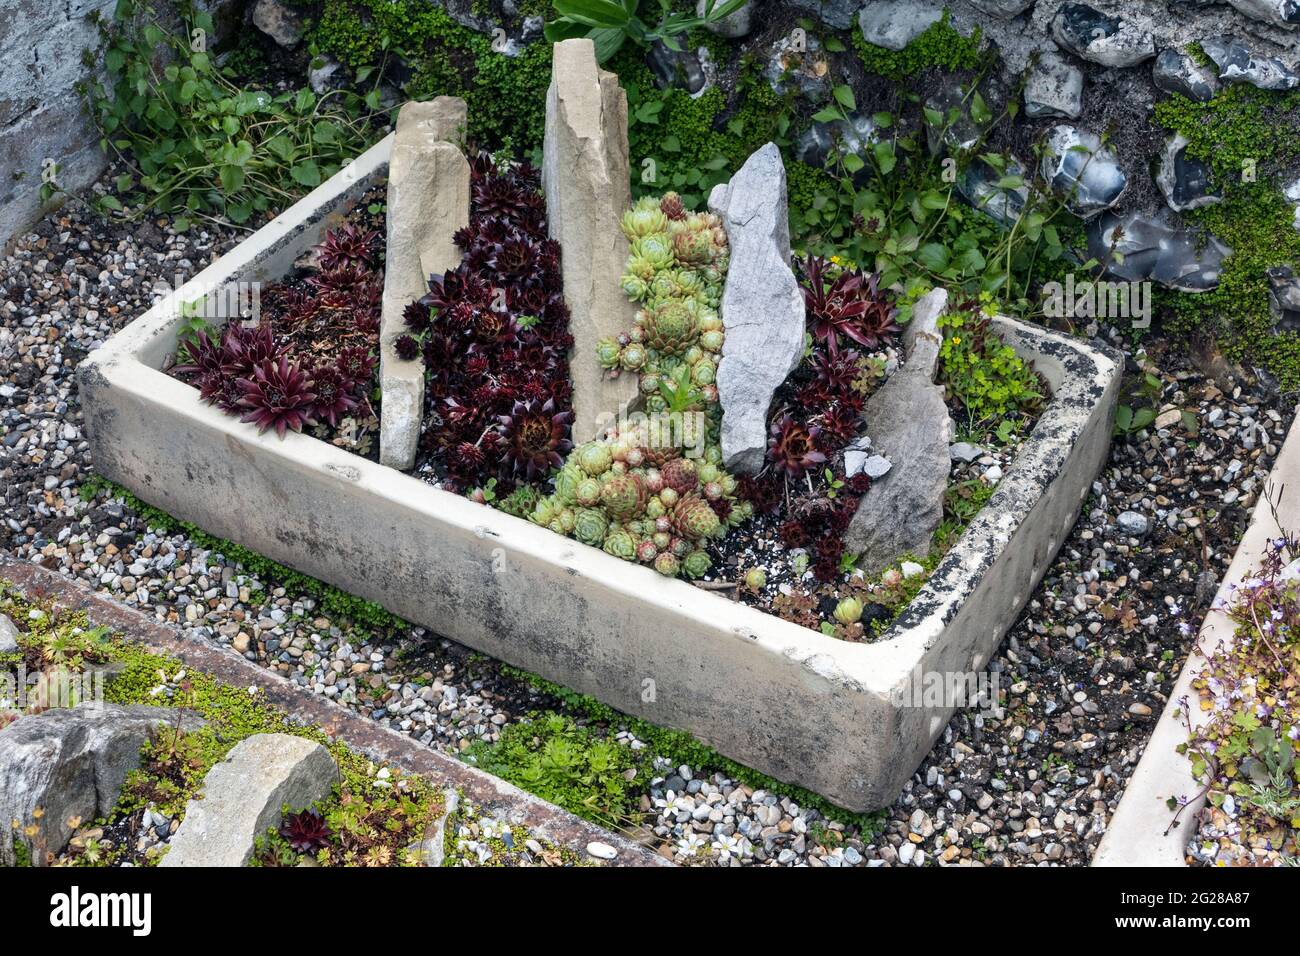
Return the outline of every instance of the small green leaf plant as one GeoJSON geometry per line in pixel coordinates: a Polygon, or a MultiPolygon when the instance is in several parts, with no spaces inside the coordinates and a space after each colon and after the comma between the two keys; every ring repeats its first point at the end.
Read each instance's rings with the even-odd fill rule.
{"type": "Polygon", "coordinates": [[[138,219],[152,209],[173,216],[173,227],[183,232],[195,218],[241,223],[283,206],[337,172],[379,132],[372,122],[380,102],[377,88],[364,97],[340,90],[318,97],[309,87],[280,93],[237,85],[232,70],[218,67],[206,45],[213,32],[212,17],[188,0],[175,2],[175,16],[164,20],[149,0],[119,0],[111,19],[95,16],[101,36],[101,52],[86,50],[82,64],[93,73],[102,63],[103,79],[94,75],[76,86],[100,135],[100,147],[119,161],[125,170],[113,180],[113,190],[96,200],[100,211],[126,219],[138,219]]]}
{"type": "Polygon", "coordinates": [[[957,309],[939,318],[938,325],[944,337],[940,353],[940,379],[951,396],[959,401],[973,426],[992,425],[994,437],[1008,440],[1015,430],[1004,427],[1006,422],[1025,419],[1041,407],[1046,394],[1041,376],[1007,344],[991,331],[992,295],[984,292],[981,305],[967,310],[957,309]]]}
{"type": "Polygon", "coordinates": [[[545,26],[545,38],[552,43],[567,39],[586,37],[593,39],[598,60],[603,63],[616,54],[628,40],[644,48],[659,40],[671,50],[681,51],[677,36],[718,21],[739,10],[747,0],[708,0],[703,15],[674,11],[672,0],[657,0],[660,18],[657,25],[652,26],[640,17],[641,0],[554,0],[556,18],[545,26]]]}

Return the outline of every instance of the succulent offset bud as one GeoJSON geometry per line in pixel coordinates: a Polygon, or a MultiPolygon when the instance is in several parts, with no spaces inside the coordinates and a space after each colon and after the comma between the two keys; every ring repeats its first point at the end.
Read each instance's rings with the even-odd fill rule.
{"type": "Polygon", "coordinates": [[[599,363],[604,370],[613,370],[619,368],[621,348],[617,340],[612,338],[602,338],[597,343],[596,350],[599,363]]]}
{"type": "Polygon", "coordinates": [[[584,507],[593,507],[600,502],[602,494],[602,487],[600,481],[594,478],[588,477],[578,483],[575,493],[576,503],[584,507]]]}
{"type": "Polygon", "coordinates": [[[672,524],[671,520],[665,514],[664,516],[660,516],[655,519],[655,532],[670,532],[672,529],[672,524]]]}
{"type": "Polygon", "coordinates": [[[669,550],[679,558],[683,558],[694,549],[694,545],[690,540],[679,537],[674,537],[671,542],[669,550]]]}
{"type": "Polygon", "coordinates": [[[647,235],[666,232],[669,226],[669,218],[660,208],[656,207],[652,209],[635,208],[625,213],[621,222],[622,230],[630,242],[647,235]]]}
{"type": "Polygon", "coordinates": [[[651,540],[647,539],[640,542],[636,548],[636,556],[638,560],[644,563],[650,563],[654,561],[659,553],[657,547],[651,540]]]}
{"type": "Polygon", "coordinates": [[[575,538],[585,544],[596,546],[602,545],[608,528],[608,520],[604,512],[595,508],[581,508],[576,511],[573,533],[575,538]]]}
{"type": "Polygon", "coordinates": [[[661,551],[669,549],[672,541],[672,535],[666,532],[656,532],[651,539],[657,549],[661,551]]]}
{"type": "Polygon", "coordinates": [[[670,487],[664,487],[659,493],[658,497],[660,501],[665,508],[672,508],[678,503],[679,495],[677,491],[670,487]]]}
{"type": "Polygon", "coordinates": [[[767,584],[766,573],[760,568],[752,568],[746,572],[744,579],[744,585],[746,589],[756,592],[762,590],[767,584]]]}
{"type": "Polygon", "coordinates": [[[714,353],[720,352],[724,342],[724,335],[722,331],[711,329],[702,332],[699,339],[701,348],[714,353]]]}
{"type": "Polygon", "coordinates": [[[628,450],[625,460],[628,466],[632,468],[640,468],[644,462],[644,455],[642,451],[639,447],[635,447],[628,450]]]}
{"type": "Polygon", "coordinates": [[[703,485],[702,490],[704,497],[710,501],[715,501],[725,496],[721,483],[716,482],[709,482],[703,485]]]}
{"type": "Polygon", "coordinates": [[[612,555],[628,561],[635,560],[637,556],[637,546],[631,534],[623,530],[617,530],[609,533],[605,539],[603,546],[603,550],[612,555]]]}
{"type": "Polygon", "coordinates": [[[574,454],[578,466],[589,476],[597,477],[609,470],[613,460],[612,453],[608,445],[597,441],[592,441],[584,444],[578,448],[574,454]]]}
{"type": "Polygon", "coordinates": [[[664,485],[661,471],[656,468],[649,468],[643,476],[648,494],[657,495],[663,489],[664,485]]]}
{"type": "Polygon", "coordinates": [[[717,514],[705,500],[694,494],[683,496],[674,509],[672,515],[673,525],[680,534],[693,540],[703,540],[715,535],[720,531],[720,523],[717,514]]]}
{"type": "Polygon", "coordinates": [[[833,615],[836,621],[845,625],[855,624],[861,619],[863,612],[863,606],[861,601],[852,597],[848,597],[841,600],[834,609],[833,615]]]}
{"type": "Polygon", "coordinates": [[[664,575],[670,577],[674,577],[678,576],[680,569],[680,562],[677,556],[670,552],[664,551],[657,555],[654,561],[655,570],[664,575]]]}
{"type": "Polygon", "coordinates": [[[659,496],[654,496],[647,501],[645,509],[645,514],[647,518],[656,520],[666,514],[666,509],[662,500],[659,496]]]}
{"type": "Polygon", "coordinates": [[[571,505],[577,502],[576,489],[585,476],[583,472],[571,458],[561,469],[555,480],[555,488],[556,496],[562,504],[571,505]]]}
{"type": "Polygon", "coordinates": [[[682,562],[682,570],[686,577],[693,579],[701,577],[710,570],[712,563],[708,554],[702,550],[695,550],[686,555],[682,562]]]}

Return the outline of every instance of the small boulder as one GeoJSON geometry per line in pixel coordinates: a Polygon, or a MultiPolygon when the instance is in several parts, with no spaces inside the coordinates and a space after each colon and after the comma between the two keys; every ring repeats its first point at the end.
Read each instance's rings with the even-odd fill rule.
{"type": "Polygon", "coordinates": [[[1243,83],[1267,90],[1290,90],[1300,84],[1300,77],[1276,57],[1254,56],[1248,47],[1240,39],[1230,36],[1207,37],[1201,41],[1201,48],[1219,70],[1219,80],[1228,83],[1243,83]]]}
{"type": "Polygon", "coordinates": [[[1083,71],[1052,49],[1044,53],[1029,67],[1025,80],[1023,95],[1026,116],[1033,118],[1046,117],[1059,117],[1077,119],[1082,113],[1083,71]]]}
{"type": "Polygon", "coordinates": [[[846,550],[860,554],[859,565],[868,576],[879,572],[907,554],[925,558],[942,517],[951,463],[949,448],[954,429],[941,388],[933,380],[942,338],[936,323],[948,303],[946,290],[935,289],[917,302],[905,332],[906,364],[889,377],[869,399],[864,414],[873,449],[892,466],[874,481],[862,499],[845,535],[846,550]]]}
{"type": "MultiPolygon", "coordinates": [[[[61,853],[78,825],[110,814],[128,774],[139,767],[141,749],[150,738],[177,720],[176,712],[158,707],[86,703],[73,708],[59,708],[20,718],[0,731],[0,839],[0,866],[16,866],[15,839],[25,843],[30,858],[38,862],[42,852],[61,853]],[[9,826],[16,819],[22,828],[35,824],[38,833],[32,838],[9,826]]],[[[183,730],[197,729],[204,721],[185,711],[180,717],[183,730]]]]}
{"type": "Polygon", "coordinates": [[[842,30],[851,27],[855,16],[861,7],[861,0],[787,0],[787,5],[792,8],[809,12],[814,15],[828,27],[842,30]]]}
{"type": "Polygon", "coordinates": [[[995,19],[1006,20],[1012,19],[1031,7],[1036,0],[969,0],[971,6],[983,13],[995,19]]]}
{"type": "Polygon", "coordinates": [[[767,446],[767,414],[775,391],[800,362],[804,350],[805,310],[802,292],[792,270],[785,168],[778,147],[770,142],[752,154],[729,183],[717,185],[709,196],[709,210],[722,219],[731,249],[722,305],[725,338],[716,381],[723,413],[721,440],[724,464],[730,470],[754,475],[762,467],[767,446]]]}
{"type": "Polygon", "coordinates": [[[1180,212],[1187,211],[1220,202],[1223,196],[1211,186],[1209,165],[1187,154],[1188,139],[1179,132],[1168,139],[1156,162],[1155,181],[1171,209],[1180,212]]]}
{"type": "Polygon", "coordinates": [[[258,734],[241,741],[205,776],[201,796],[188,801],[184,818],[159,866],[168,867],[195,866],[241,867],[251,860],[256,839],[281,823],[283,806],[298,811],[327,798],[338,779],[338,770],[328,750],[322,744],[292,734],[258,734]]]}
{"type": "Polygon", "coordinates": [[[1162,91],[1178,94],[1195,101],[1205,102],[1211,100],[1219,88],[1219,82],[1215,71],[1199,64],[1188,55],[1171,48],[1162,50],[1156,58],[1152,76],[1155,86],[1162,91]]]}
{"type": "Polygon", "coordinates": [[[1226,0],[1230,5],[1246,16],[1258,20],[1283,26],[1292,26],[1300,24],[1300,3],[1295,0],[1226,0]]]}
{"type": "Polygon", "coordinates": [[[278,45],[287,49],[292,49],[300,43],[303,37],[303,23],[296,13],[277,0],[257,0],[252,12],[252,21],[255,27],[268,36],[278,45]]]}
{"type": "Polygon", "coordinates": [[[863,37],[868,43],[899,52],[943,17],[943,4],[927,0],[877,0],[866,5],[859,14],[859,24],[863,37]]]}
{"type": "MultiPolygon", "coordinates": [[[[745,36],[750,33],[753,27],[753,8],[754,4],[751,0],[742,5],[732,13],[722,19],[707,25],[706,29],[719,36],[729,39],[735,39],[745,36]]],[[[710,0],[697,0],[697,16],[703,17],[710,0]]],[[[715,5],[719,7],[724,0],[715,0],[715,5]]]]}
{"type": "Polygon", "coordinates": [[[1109,275],[1132,281],[1152,280],[1167,288],[1190,292],[1206,291],[1217,287],[1223,262],[1233,251],[1218,238],[1199,229],[1186,227],[1170,211],[1162,210],[1151,216],[1138,212],[1121,216],[1108,212],[1090,221],[1085,228],[1088,254],[1102,264],[1109,275]]]}
{"type": "Polygon", "coordinates": [[[1155,56],[1154,40],[1151,34],[1142,30],[1130,21],[1109,16],[1086,4],[1078,3],[1065,3],[1059,8],[1052,22],[1053,36],[1058,44],[1086,60],[1110,67],[1129,67],[1155,56]]]}
{"type": "Polygon", "coordinates": [[[1127,178],[1114,151],[1104,145],[1097,134],[1069,125],[1056,125],[1046,133],[1041,164],[1041,174],[1056,194],[1064,199],[1067,207],[1080,218],[1087,219],[1115,205],[1127,188],[1127,178]]]}
{"type": "Polygon", "coordinates": [[[17,638],[21,632],[8,616],[0,614],[0,653],[12,653],[18,650],[17,638]]]}
{"type": "Polygon", "coordinates": [[[552,77],[547,96],[542,178],[546,200],[549,235],[562,246],[561,265],[565,299],[570,311],[570,329],[574,342],[569,366],[573,385],[573,442],[582,443],[602,435],[637,398],[637,376],[625,374],[614,379],[604,373],[595,350],[600,339],[616,337],[632,327],[637,309],[620,288],[630,246],[621,228],[622,216],[631,205],[627,99],[616,75],[599,68],[590,38],[563,40],[553,46],[552,77]]]}
{"type": "Polygon", "coordinates": [[[1273,332],[1293,332],[1300,331],[1300,280],[1289,266],[1277,266],[1265,270],[1269,285],[1269,301],[1273,322],[1273,332]]]}

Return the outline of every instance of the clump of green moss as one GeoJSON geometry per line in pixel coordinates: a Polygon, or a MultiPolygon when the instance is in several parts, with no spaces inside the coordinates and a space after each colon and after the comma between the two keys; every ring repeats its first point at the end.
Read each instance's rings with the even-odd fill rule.
{"type": "Polygon", "coordinates": [[[902,50],[894,51],[867,42],[859,30],[851,30],[853,44],[865,69],[869,72],[897,81],[902,81],[926,69],[937,67],[951,72],[978,68],[989,54],[981,51],[982,31],[978,26],[970,36],[964,36],[951,24],[949,12],[945,10],[941,19],[930,26],[902,50]]]}
{"type": "Polygon", "coordinates": [[[405,86],[406,95],[419,100],[441,95],[463,96],[467,101],[470,139],[491,151],[507,149],[526,155],[542,146],[545,94],[550,79],[550,44],[533,43],[514,59],[493,49],[493,39],[456,23],[443,9],[422,0],[324,0],[306,34],[315,52],[332,55],[355,70],[380,68],[389,54],[399,54],[413,71],[405,86]]]}
{"type": "Polygon", "coordinates": [[[1213,233],[1232,248],[1232,254],[1224,263],[1217,289],[1200,294],[1161,292],[1157,301],[1171,316],[1170,329],[1178,334],[1213,334],[1229,359],[1256,361],[1275,375],[1284,391],[1300,389],[1300,336],[1290,332],[1275,332],[1268,302],[1267,268],[1300,262],[1300,235],[1292,227],[1293,209],[1282,198],[1277,173],[1300,158],[1300,139],[1279,134],[1279,129],[1295,129],[1300,123],[1300,90],[1281,94],[1243,85],[1226,86],[1209,102],[1194,102],[1176,94],[1155,105],[1157,123],[1188,138],[1188,154],[1208,164],[1224,198],[1221,203],[1187,213],[1185,219],[1213,233]]]}

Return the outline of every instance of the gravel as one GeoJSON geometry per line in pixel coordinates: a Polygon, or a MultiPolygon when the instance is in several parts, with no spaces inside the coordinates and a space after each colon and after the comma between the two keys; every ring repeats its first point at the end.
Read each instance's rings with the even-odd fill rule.
{"type": "MultiPolygon", "coordinates": [[[[749,787],[710,767],[659,765],[640,802],[646,818],[634,835],[677,862],[731,866],[1032,865],[1086,865],[1175,680],[1201,615],[1240,537],[1291,418],[1288,405],[1253,378],[1215,384],[1162,339],[1148,339],[1150,359],[1130,354],[1131,372],[1148,371],[1160,381],[1157,424],[1115,445],[1078,524],[988,669],[1003,694],[1001,717],[971,707],[956,714],[894,804],[865,825],[835,821],[782,793],[749,787]]],[[[74,207],[47,216],[0,264],[0,548],[73,577],[213,644],[226,646],[299,684],[447,753],[461,753],[475,740],[495,741],[503,727],[541,707],[565,707],[516,679],[497,662],[420,628],[372,633],[324,612],[314,599],[267,580],[181,533],[166,533],[105,494],[84,502],[76,492],[92,468],[72,373],[81,357],[149,305],[152,282],[191,275],[240,237],[219,228],[178,237],[158,223],[108,227],[74,207]]],[[[502,850],[500,825],[465,812],[456,831],[462,859],[502,850]]],[[[994,450],[969,446],[954,453],[954,476],[996,480],[1011,463],[994,450]]],[[[509,852],[526,863],[555,856],[528,848],[529,835],[512,831],[509,852]]],[[[646,746],[624,730],[617,738],[626,746],[646,746]]]]}

